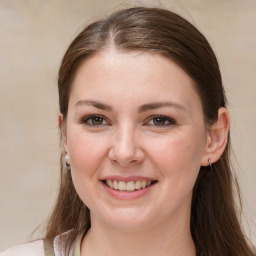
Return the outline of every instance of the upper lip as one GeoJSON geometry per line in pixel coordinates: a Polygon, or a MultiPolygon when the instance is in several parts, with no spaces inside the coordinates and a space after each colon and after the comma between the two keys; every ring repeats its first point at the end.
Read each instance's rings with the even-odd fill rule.
{"type": "Polygon", "coordinates": [[[126,176],[114,175],[110,175],[112,176],[107,176],[101,179],[101,180],[105,181],[106,180],[110,180],[115,181],[113,180],[120,181],[128,182],[131,181],[144,181],[142,180],[148,181],[152,181],[156,180],[156,179],[148,177],[138,176],[126,176]]]}

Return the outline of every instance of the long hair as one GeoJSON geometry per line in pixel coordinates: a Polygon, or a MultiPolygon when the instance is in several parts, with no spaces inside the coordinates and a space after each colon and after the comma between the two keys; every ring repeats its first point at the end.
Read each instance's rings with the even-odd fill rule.
{"type": "MultiPolygon", "coordinates": [[[[60,111],[63,115],[64,125],[67,117],[69,97],[75,75],[82,63],[88,58],[113,45],[120,51],[132,51],[137,50],[149,52],[155,52],[172,60],[179,66],[193,79],[195,88],[201,99],[205,123],[210,125],[217,121],[219,108],[227,104],[218,63],[214,53],[206,38],[190,23],[178,15],[168,10],[156,8],[135,7],[116,12],[108,17],[93,23],[85,28],[73,41],[64,55],[59,71],[58,83],[60,111]]],[[[254,253],[241,229],[238,213],[234,197],[234,189],[237,188],[239,197],[239,189],[230,165],[230,137],[224,152],[219,160],[210,167],[201,167],[193,191],[191,210],[191,232],[198,254],[203,251],[203,255],[212,256],[250,256],[254,253]]],[[[80,199],[74,188],[70,172],[66,170],[63,164],[64,150],[61,155],[61,177],[58,198],[46,229],[46,239],[52,241],[55,236],[71,229],[68,244],[72,245],[79,234],[86,234],[90,226],[90,212],[80,199]]]]}

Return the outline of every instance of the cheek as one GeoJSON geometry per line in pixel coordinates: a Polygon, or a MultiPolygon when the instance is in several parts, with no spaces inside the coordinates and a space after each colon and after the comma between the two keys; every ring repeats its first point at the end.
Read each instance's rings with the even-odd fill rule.
{"type": "Polygon", "coordinates": [[[106,150],[106,144],[107,146],[106,138],[98,138],[97,136],[88,134],[72,133],[68,138],[68,143],[67,143],[70,160],[73,172],[79,173],[80,175],[84,175],[93,174],[96,169],[98,168],[102,161],[100,160],[104,157],[106,150]]]}
{"type": "Polygon", "coordinates": [[[86,206],[90,206],[94,205],[94,201],[92,196],[95,192],[95,188],[97,188],[98,184],[98,179],[97,172],[101,167],[103,163],[104,159],[107,149],[106,147],[107,143],[106,139],[94,135],[79,133],[73,133],[69,134],[67,144],[70,158],[71,166],[71,173],[74,186],[79,196],[86,206]]]}
{"type": "Polygon", "coordinates": [[[188,133],[172,136],[160,139],[162,140],[151,141],[151,146],[150,157],[155,166],[158,170],[162,177],[165,181],[166,185],[173,189],[172,193],[183,194],[181,191],[187,190],[187,192],[192,190],[198,174],[200,168],[200,164],[204,146],[203,140],[198,137],[190,137],[188,133]]]}
{"type": "Polygon", "coordinates": [[[201,140],[194,138],[194,139],[188,136],[167,136],[161,139],[157,139],[153,141],[150,141],[151,147],[151,156],[155,158],[155,159],[161,166],[166,167],[178,167],[180,166],[200,164],[200,160],[203,152],[203,147],[202,138],[201,140]]]}

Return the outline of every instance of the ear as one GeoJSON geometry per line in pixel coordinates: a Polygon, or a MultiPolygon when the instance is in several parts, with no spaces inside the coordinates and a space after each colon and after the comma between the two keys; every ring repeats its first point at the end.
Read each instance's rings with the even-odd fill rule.
{"type": "Polygon", "coordinates": [[[229,130],[230,123],[229,116],[228,112],[226,108],[223,107],[218,109],[218,120],[212,125],[211,126],[207,135],[207,139],[204,156],[202,157],[201,166],[209,166],[209,160],[211,164],[219,160],[225,149],[227,143],[229,130]]]}
{"type": "Polygon", "coordinates": [[[58,120],[59,127],[61,134],[61,140],[66,151],[67,151],[67,144],[66,133],[66,129],[63,119],[63,114],[59,113],[58,120]]]}

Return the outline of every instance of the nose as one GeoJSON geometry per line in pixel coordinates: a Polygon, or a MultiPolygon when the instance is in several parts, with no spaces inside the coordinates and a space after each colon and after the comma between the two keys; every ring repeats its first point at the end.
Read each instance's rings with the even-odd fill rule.
{"type": "Polygon", "coordinates": [[[111,147],[109,151],[109,159],[113,162],[117,163],[121,166],[124,167],[130,167],[130,166],[142,163],[145,158],[145,155],[143,150],[141,146],[140,145],[140,139],[138,135],[134,129],[128,127],[128,126],[124,126],[117,129],[117,130],[112,138],[112,143],[111,147]]]}

